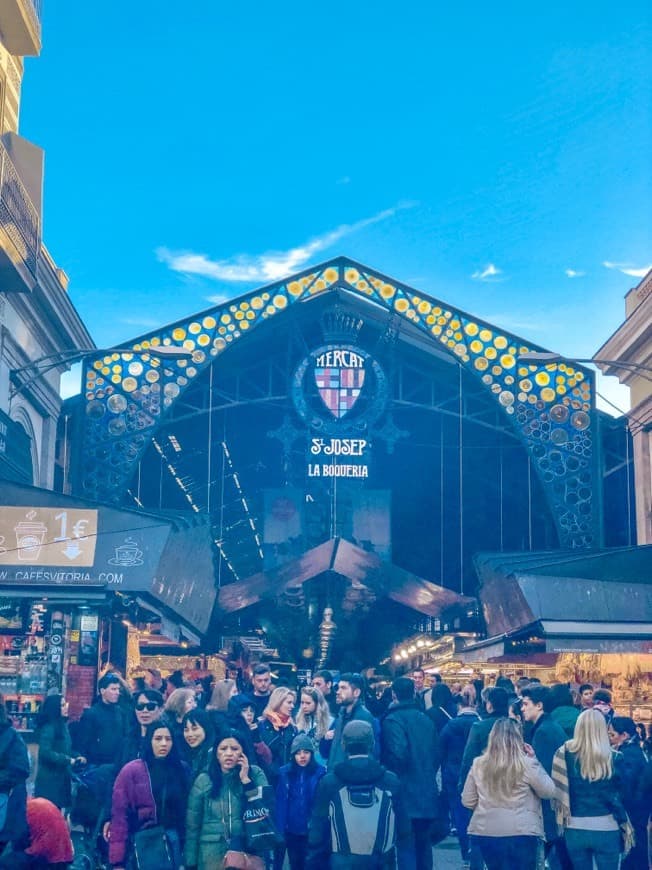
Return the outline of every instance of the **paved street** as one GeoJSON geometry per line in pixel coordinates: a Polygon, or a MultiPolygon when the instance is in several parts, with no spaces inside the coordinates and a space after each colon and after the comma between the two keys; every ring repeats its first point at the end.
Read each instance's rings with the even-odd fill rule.
{"type": "Polygon", "coordinates": [[[434,850],[434,870],[460,870],[462,864],[457,839],[453,838],[448,838],[440,844],[434,850]]]}

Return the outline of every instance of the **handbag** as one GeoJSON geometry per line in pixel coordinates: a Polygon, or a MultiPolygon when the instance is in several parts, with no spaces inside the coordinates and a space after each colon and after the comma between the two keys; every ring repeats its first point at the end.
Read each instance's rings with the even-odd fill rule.
{"type": "Polygon", "coordinates": [[[265,792],[270,791],[268,787],[262,789],[262,796],[248,800],[243,813],[243,829],[246,847],[250,851],[256,853],[262,853],[274,848],[279,844],[279,838],[272,819],[269,802],[265,797],[265,792]]]}
{"type": "Polygon", "coordinates": [[[265,870],[265,862],[261,857],[244,852],[230,849],[226,853],[223,863],[223,868],[233,868],[233,870],[265,870]]]}
{"type": "Polygon", "coordinates": [[[135,833],[133,837],[133,863],[136,870],[174,870],[171,852],[165,830],[161,825],[146,827],[135,833]]]}

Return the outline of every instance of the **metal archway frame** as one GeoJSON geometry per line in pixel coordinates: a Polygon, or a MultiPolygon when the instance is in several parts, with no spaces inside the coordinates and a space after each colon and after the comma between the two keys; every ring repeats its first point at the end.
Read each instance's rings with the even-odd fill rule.
{"type": "Polygon", "coordinates": [[[230,346],[244,339],[257,325],[282,314],[288,308],[339,288],[397,314],[427,335],[476,378],[490,394],[528,450],[547,497],[563,547],[588,547],[600,544],[601,531],[594,373],[588,369],[563,363],[522,364],[517,356],[539,347],[342,256],[141,337],[118,352],[85,360],[83,379],[84,412],[82,448],[78,472],[79,489],[84,496],[99,501],[118,501],[123,495],[139,459],[167,413],[187,387],[230,346]],[[183,347],[193,352],[192,360],[163,360],[155,357],[158,346],[183,347]]]}

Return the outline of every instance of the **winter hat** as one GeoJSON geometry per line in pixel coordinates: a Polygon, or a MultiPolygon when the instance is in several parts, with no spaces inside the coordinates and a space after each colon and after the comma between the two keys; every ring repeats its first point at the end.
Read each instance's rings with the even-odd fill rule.
{"type": "Polygon", "coordinates": [[[301,750],[308,751],[314,754],[314,744],[310,737],[306,734],[298,734],[294,739],[291,745],[291,754],[294,755],[301,750]]]}
{"type": "Polygon", "coordinates": [[[372,726],[367,722],[363,720],[353,720],[344,727],[342,734],[342,743],[346,752],[359,751],[363,753],[367,753],[372,751],[374,744],[374,736],[372,726]]]}

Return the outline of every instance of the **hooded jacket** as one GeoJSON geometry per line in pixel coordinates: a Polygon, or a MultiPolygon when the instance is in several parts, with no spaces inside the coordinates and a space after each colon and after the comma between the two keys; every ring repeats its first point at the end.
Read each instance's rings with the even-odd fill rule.
{"type": "Polygon", "coordinates": [[[405,809],[400,782],[397,777],[368,755],[351,756],[338,764],[321,779],[317,788],[314,807],[309,826],[308,851],[306,863],[307,870],[324,870],[327,866],[334,870],[351,870],[355,868],[389,868],[395,866],[395,856],[393,851],[378,861],[366,857],[339,853],[332,850],[329,811],[330,803],[342,785],[375,785],[391,793],[395,818],[397,844],[406,841],[411,836],[411,824],[405,809]]]}
{"type": "MultiPolygon", "coordinates": [[[[314,752],[310,762],[306,767],[301,767],[295,762],[294,757],[290,763],[281,767],[276,788],[276,823],[278,832],[283,836],[286,831],[296,835],[307,835],[309,822],[313,807],[318,783],[326,773],[326,769],[315,761],[314,752]]],[[[294,748],[299,738],[295,738],[292,747],[294,756],[299,749],[294,748]]]]}

